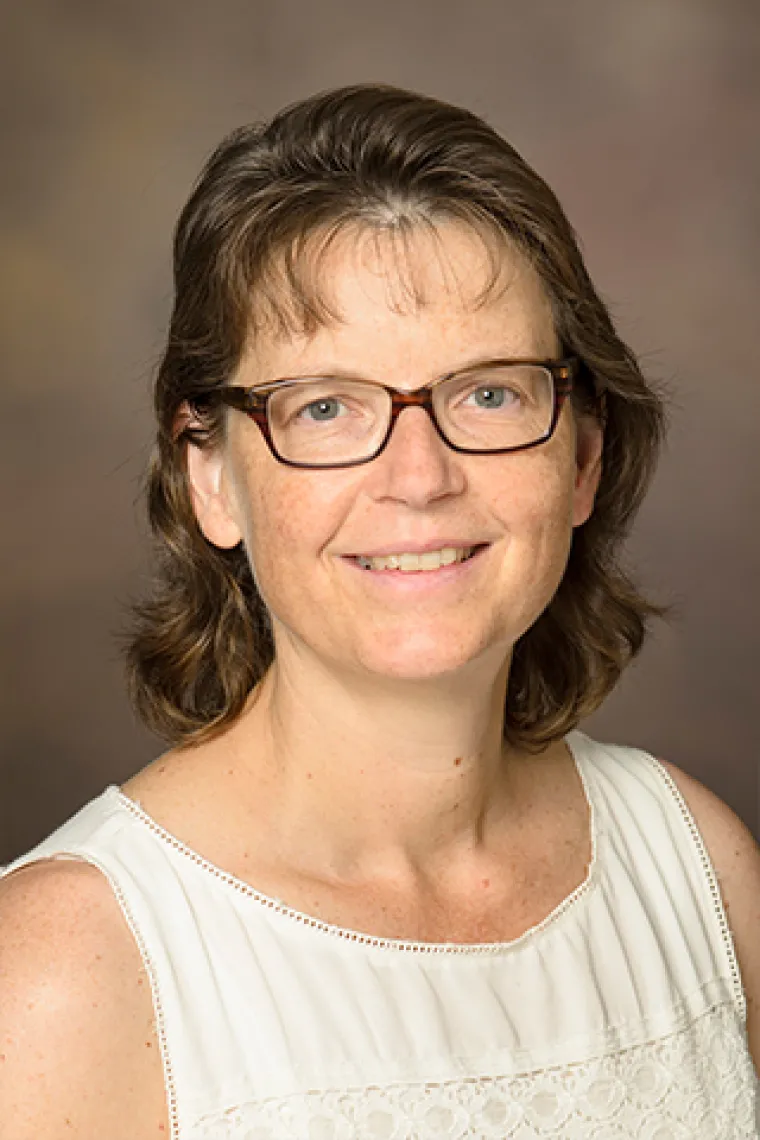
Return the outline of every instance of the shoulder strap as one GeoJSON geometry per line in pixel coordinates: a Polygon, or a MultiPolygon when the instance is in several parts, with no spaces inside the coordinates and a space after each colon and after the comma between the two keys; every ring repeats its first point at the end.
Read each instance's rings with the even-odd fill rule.
{"type": "Polygon", "coordinates": [[[693,971],[695,982],[720,977],[729,984],[740,1018],[746,1020],[746,1001],[737,960],[715,869],[693,816],[665,767],[653,755],[634,748],[600,743],[577,731],[567,738],[585,781],[594,814],[598,856],[611,893],[620,897],[631,888],[642,901],[648,917],[666,947],[673,947],[673,969],[686,976],[693,971]]]}

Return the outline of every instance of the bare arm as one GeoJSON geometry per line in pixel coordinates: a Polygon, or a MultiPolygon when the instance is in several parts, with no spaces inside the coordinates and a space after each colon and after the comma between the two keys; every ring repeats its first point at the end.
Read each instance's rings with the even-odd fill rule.
{"type": "Polygon", "coordinates": [[[160,1057],[152,1025],[153,1016],[149,985],[135,944],[104,876],[86,863],[65,860],[40,863],[18,871],[0,883],[0,1116],[2,1135],[17,1140],[100,1140],[169,1139],[160,1057]]]}
{"type": "Polygon", "coordinates": [[[747,1000],[747,1021],[749,1044],[756,1070],[760,1075],[760,848],[749,830],[727,805],[698,781],[671,764],[665,763],[693,815],[702,835],[717,874],[729,923],[732,933],[747,1000]]]}

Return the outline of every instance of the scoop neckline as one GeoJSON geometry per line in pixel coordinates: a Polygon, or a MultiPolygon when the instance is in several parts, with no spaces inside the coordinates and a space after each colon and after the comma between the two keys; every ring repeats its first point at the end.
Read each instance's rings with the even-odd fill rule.
{"type": "Polygon", "coordinates": [[[576,730],[563,737],[580,779],[588,811],[591,857],[583,880],[542,919],[514,939],[507,941],[479,943],[431,942],[383,937],[325,921],[289,905],[282,900],[259,891],[250,884],[222,868],[196,851],[160,824],[117,785],[111,785],[107,790],[126,811],[146,827],[165,845],[206,873],[264,909],[291,921],[298,926],[356,945],[423,955],[484,955],[505,953],[520,947],[553,925],[591,891],[597,879],[599,828],[595,798],[584,768],[583,751],[587,738],[576,730]]]}

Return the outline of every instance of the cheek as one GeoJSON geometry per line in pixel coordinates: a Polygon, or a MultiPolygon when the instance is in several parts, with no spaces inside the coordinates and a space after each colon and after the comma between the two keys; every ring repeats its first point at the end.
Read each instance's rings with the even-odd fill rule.
{"type": "Polygon", "coordinates": [[[505,483],[495,508],[505,533],[506,543],[502,574],[505,597],[509,597],[512,616],[527,629],[550,602],[564,575],[571,547],[573,530],[573,465],[560,456],[536,453],[531,457],[525,455],[520,471],[515,470],[510,483],[505,483]]]}
{"type": "Polygon", "coordinates": [[[301,593],[312,586],[320,554],[338,528],[346,513],[345,495],[337,495],[325,481],[323,472],[317,485],[311,473],[268,464],[249,464],[242,481],[237,481],[237,498],[243,505],[245,544],[254,579],[264,600],[273,611],[277,611],[277,599],[301,593]]]}
{"type": "Polygon", "coordinates": [[[526,452],[502,472],[497,494],[491,484],[490,495],[494,512],[501,518],[507,531],[515,537],[563,533],[572,527],[574,496],[574,466],[565,448],[551,452],[543,451],[526,452]]]}
{"type": "Polygon", "coordinates": [[[271,589],[287,579],[289,566],[297,562],[299,550],[309,543],[309,517],[302,513],[302,503],[298,495],[287,491],[279,493],[271,489],[265,493],[252,493],[247,500],[245,527],[245,542],[254,577],[262,595],[268,594],[271,589]]]}

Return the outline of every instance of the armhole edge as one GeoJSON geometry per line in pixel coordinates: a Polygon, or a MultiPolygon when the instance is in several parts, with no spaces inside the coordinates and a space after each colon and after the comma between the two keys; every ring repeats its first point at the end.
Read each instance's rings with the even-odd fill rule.
{"type": "Polygon", "coordinates": [[[666,788],[679,811],[682,820],[702,869],[713,906],[713,913],[717,923],[734,993],[734,1001],[743,1025],[747,1025],[747,1002],[732,933],[728,920],[717,873],[701,832],[693,815],[680,789],[663,763],[656,757],[648,753],[644,753],[651,768],[666,788]]]}

